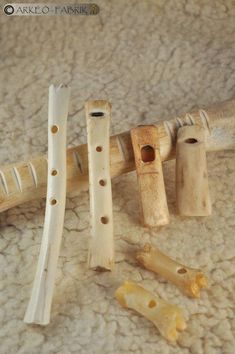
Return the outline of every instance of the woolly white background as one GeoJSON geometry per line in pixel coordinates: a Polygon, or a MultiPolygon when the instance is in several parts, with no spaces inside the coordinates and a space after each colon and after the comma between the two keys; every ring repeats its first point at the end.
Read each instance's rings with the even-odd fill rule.
{"type": "MultiPolygon", "coordinates": [[[[116,270],[112,273],[96,273],[87,269],[86,261],[89,238],[89,206],[88,193],[68,195],[63,241],[53,302],[51,324],[43,328],[25,325],[22,320],[29,298],[36,267],[42,233],[45,200],[31,202],[0,214],[0,265],[1,269],[0,316],[0,353],[16,354],[118,353],[201,354],[234,353],[235,343],[234,335],[235,323],[233,310],[235,289],[234,271],[235,267],[234,203],[235,197],[235,179],[234,150],[208,154],[209,181],[213,203],[213,216],[206,218],[180,218],[175,212],[174,162],[165,163],[164,170],[171,220],[170,224],[158,231],[146,229],[140,226],[135,172],[118,178],[113,183],[113,192],[116,256],[116,270]],[[183,307],[189,324],[176,346],[169,345],[152,324],[135,313],[121,308],[114,298],[115,288],[125,279],[134,280],[168,300],[183,307]],[[171,284],[138,266],[132,254],[147,241],[150,241],[179,261],[204,269],[210,280],[209,290],[203,292],[200,300],[189,299],[171,284]]],[[[68,145],[74,146],[86,141],[84,102],[89,99],[108,99],[113,106],[112,133],[117,133],[141,123],[148,123],[175,116],[196,107],[201,107],[233,97],[235,92],[235,1],[184,0],[140,1],[95,1],[100,7],[100,15],[87,17],[12,17],[0,16],[1,57],[0,68],[0,165],[27,159],[47,151],[47,100],[49,84],[64,82],[71,86],[72,92],[68,125],[68,145]]]]}

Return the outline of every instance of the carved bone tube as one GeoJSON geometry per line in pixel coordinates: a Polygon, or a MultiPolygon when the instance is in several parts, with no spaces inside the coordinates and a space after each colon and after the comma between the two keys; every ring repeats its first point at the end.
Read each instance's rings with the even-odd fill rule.
{"type": "MultiPolygon", "coordinates": [[[[228,100],[213,105],[205,109],[199,109],[175,118],[168,120],[162,121],[154,120],[159,132],[161,161],[165,161],[175,158],[175,146],[177,132],[179,128],[183,126],[200,125],[206,130],[206,151],[214,151],[235,149],[235,100],[228,100]]],[[[28,160],[0,167],[0,212],[16,206],[31,200],[45,197],[46,193],[47,173],[47,161],[45,156],[38,156],[28,160]]],[[[135,168],[133,150],[131,142],[130,132],[128,131],[110,137],[110,151],[111,177],[113,178],[134,170],[135,168]]],[[[67,191],[75,190],[77,191],[88,190],[88,176],[87,145],[85,144],[79,146],[67,149],[67,191]]]]}
{"type": "Polygon", "coordinates": [[[158,249],[154,247],[147,243],[142,250],[138,252],[136,257],[139,262],[146,268],[160,275],[174,284],[178,287],[186,294],[191,297],[199,298],[201,288],[207,287],[207,280],[202,271],[195,269],[187,267],[173,260],[158,249]]]}
{"type": "Polygon", "coordinates": [[[68,106],[70,93],[70,89],[64,85],[57,87],[51,85],[49,89],[49,106],[48,129],[48,182],[46,207],[44,227],[41,246],[37,268],[32,291],[31,296],[24,319],[25,323],[35,323],[45,325],[49,323],[50,319],[50,313],[58,259],[63,229],[64,214],[65,210],[66,188],[66,127],[68,112],[68,106]]]}
{"type": "Polygon", "coordinates": [[[188,126],[180,128],[177,135],[176,154],[176,198],[177,208],[180,215],[191,216],[206,216],[211,215],[211,202],[209,192],[207,169],[205,142],[205,129],[197,125],[193,126],[188,126]]]}
{"type": "Polygon", "coordinates": [[[140,126],[131,130],[131,136],[133,147],[137,174],[138,178],[140,201],[142,220],[144,226],[154,227],[164,225],[169,223],[169,215],[165,190],[159,146],[159,135],[158,128],[152,125],[148,126],[140,126]]]}
{"type": "Polygon", "coordinates": [[[163,337],[170,341],[175,342],[178,338],[179,333],[177,332],[186,329],[186,324],[183,316],[182,311],[178,306],[170,304],[159,298],[148,291],[142,287],[132,282],[127,281],[117,289],[115,295],[120,304],[124,307],[132,309],[136,311],[141,314],[149,320],[156,326],[163,337]]]}
{"type": "Polygon", "coordinates": [[[86,103],[87,136],[88,146],[89,176],[90,205],[91,217],[91,240],[88,261],[89,267],[99,270],[112,270],[114,263],[114,251],[113,228],[112,195],[111,187],[110,166],[109,132],[111,112],[111,105],[106,101],[91,101],[86,103]]]}

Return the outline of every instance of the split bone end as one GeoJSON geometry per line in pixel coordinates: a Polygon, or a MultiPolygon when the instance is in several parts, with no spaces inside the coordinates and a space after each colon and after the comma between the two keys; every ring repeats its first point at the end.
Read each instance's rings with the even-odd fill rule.
{"type": "Polygon", "coordinates": [[[207,279],[202,271],[197,269],[187,267],[173,260],[169,257],[156,248],[150,245],[151,244],[146,244],[142,250],[137,253],[136,258],[140,264],[142,264],[145,268],[154,272],[162,276],[174,284],[182,290],[186,294],[191,297],[198,298],[200,297],[200,292],[202,288],[206,288],[208,285],[207,279]]]}
{"type": "Polygon", "coordinates": [[[159,298],[142,287],[134,283],[129,281],[125,281],[116,291],[115,296],[119,303],[125,308],[129,308],[134,310],[141,314],[149,320],[156,326],[163,337],[172,342],[174,342],[178,339],[179,333],[178,331],[183,331],[186,327],[186,323],[181,310],[178,306],[170,304],[159,298]]]}

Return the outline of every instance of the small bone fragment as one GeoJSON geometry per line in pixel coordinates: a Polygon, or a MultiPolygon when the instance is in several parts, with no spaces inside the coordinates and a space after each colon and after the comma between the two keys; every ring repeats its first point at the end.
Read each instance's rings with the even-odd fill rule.
{"type": "Polygon", "coordinates": [[[180,215],[189,216],[206,216],[211,215],[211,202],[209,192],[207,169],[205,141],[205,128],[194,125],[182,127],[178,130],[176,149],[176,194],[177,208],[180,215]]]}
{"type": "Polygon", "coordinates": [[[47,325],[50,321],[50,312],[56,275],[56,271],[63,229],[66,193],[66,130],[70,89],[65,84],[58,87],[51,85],[49,89],[48,135],[48,176],[46,208],[44,226],[41,246],[37,268],[30,300],[24,318],[24,322],[29,323],[34,323],[42,325],[47,325]]]}
{"type": "Polygon", "coordinates": [[[152,125],[140,126],[131,130],[131,136],[133,147],[139,187],[140,203],[142,218],[142,222],[144,226],[155,227],[167,224],[169,223],[169,215],[165,190],[160,153],[159,136],[159,131],[157,127],[152,125]]]}
{"type": "Polygon", "coordinates": [[[184,330],[186,326],[185,320],[183,316],[182,311],[178,306],[170,304],[159,298],[148,291],[142,287],[132,282],[126,281],[117,289],[115,294],[116,298],[123,307],[132,309],[136,311],[141,314],[149,320],[153,322],[163,337],[172,342],[175,342],[178,338],[179,333],[177,332],[184,330]]]}
{"type": "Polygon", "coordinates": [[[91,239],[88,260],[89,267],[98,270],[112,270],[114,263],[114,250],[113,227],[112,196],[110,170],[110,156],[109,133],[111,114],[111,106],[108,101],[90,101],[86,103],[85,108],[86,112],[87,128],[88,159],[89,165],[89,183],[90,201],[91,223],[91,239]]]}
{"type": "Polygon", "coordinates": [[[160,275],[168,280],[174,284],[182,290],[186,294],[191,297],[199,298],[201,288],[207,287],[207,280],[203,272],[197,269],[190,268],[183,265],[173,260],[158,249],[154,247],[147,243],[142,250],[138,252],[136,257],[139,262],[146,268],[160,275]]]}

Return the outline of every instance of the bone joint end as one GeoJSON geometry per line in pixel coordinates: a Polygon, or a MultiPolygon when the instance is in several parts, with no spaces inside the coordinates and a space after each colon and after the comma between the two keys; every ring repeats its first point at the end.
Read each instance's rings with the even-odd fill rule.
{"type": "Polygon", "coordinates": [[[147,290],[140,286],[132,282],[126,281],[117,289],[115,295],[117,300],[123,307],[131,309],[136,311],[141,314],[149,320],[156,326],[163,337],[172,342],[174,342],[178,339],[179,331],[183,331],[186,327],[186,323],[181,310],[178,306],[170,304],[159,298],[147,290]]]}
{"type": "Polygon", "coordinates": [[[175,261],[166,255],[162,253],[159,249],[150,245],[151,244],[146,244],[143,249],[137,252],[136,258],[140,264],[142,264],[145,268],[154,272],[158,274],[174,284],[190,297],[199,298],[201,289],[206,288],[208,284],[207,279],[202,271],[194,268],[190,268],[175,261]]]}

